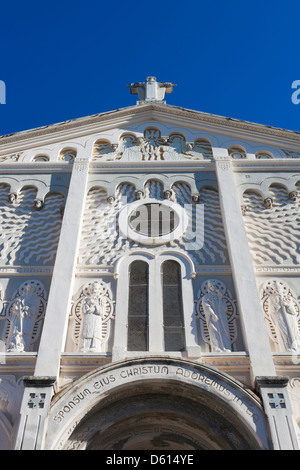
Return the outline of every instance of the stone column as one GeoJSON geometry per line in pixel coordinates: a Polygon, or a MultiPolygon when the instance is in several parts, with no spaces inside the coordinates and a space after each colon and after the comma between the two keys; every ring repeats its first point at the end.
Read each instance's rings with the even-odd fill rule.
{"type": "Polygon", "coordinates": [[[20,419],[15,446],[17,450],[30,449],[39,450],[43,448],[43,439],[46,427],[46,417],[49,410],[54,384],[59,375],[60,359],[64,348],[68,323],[69,313],[73,289],[82,222],[82,218],[86,196],[89,164],[89,156],[92,150],[85,155],[81,155],[79,150],[73,166],[58,246],[43,328],[35,369],[34,376],[25,380],[25,387],[20,414],[20,419]]]}
{"type": "Polygon", "coordinates": [[[249,354],[253,384],[256,376],[269,376],[276,375],[269,340],[266,329],[251,256],[241,210],[239,198],[232,168],[231,160],[226,149],[218,149],[213,149],[216,162],[216,174],[218,182],[220,204],[230,260],[232,273],[241,321],[245,346],[249,354]]]}
{"type": "Polygon", "coordinates": [[[257,377],[256,382],[257,392],[261,395],[264,405],[265,412],[268,418],[270,432],[274,450],[299,450],[299,446],[297,436],[295,425],[292,414],[292,409],[287,388],[289,377],[278,377],[257,377]]]}

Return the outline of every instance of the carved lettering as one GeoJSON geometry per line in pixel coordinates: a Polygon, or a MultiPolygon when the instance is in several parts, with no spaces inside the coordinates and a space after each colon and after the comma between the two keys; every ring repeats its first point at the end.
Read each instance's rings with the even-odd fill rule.
{"type": "MultiPolygon", "coordinates": [[[[255,414],[251,408],[251,404],[245,401],[242,396],[237,394],[223,383],[220,383],[214,378],[197,371],[182,367],[173,367],[168,365],[146,364],[124,368],[106,375],[104,374],[91,384],[90,388],[86,387],[80,392],[70,399],[65,401],[57,412],[53,419],[60,424],[70,413],[73,410],[85,400],[89,399],[91,395],[100,393],[105,390],[105,392],[111,388],[112,394],[108,397],[114,400],[113,387],[128,382],[134,386],[134,382],[135,378],[144,377],[154,378],[155,376],[160,377],[172,376],[185,379],[189,379],[195,382],[200,383],[205,387],[213,391],[218,393],[228,400],[236,405],[252,419],[255,424],[259,419],[259,415],[255,414]]],[[[129,396],[132,392],[132,386],[128,393],[129,396]]]]}

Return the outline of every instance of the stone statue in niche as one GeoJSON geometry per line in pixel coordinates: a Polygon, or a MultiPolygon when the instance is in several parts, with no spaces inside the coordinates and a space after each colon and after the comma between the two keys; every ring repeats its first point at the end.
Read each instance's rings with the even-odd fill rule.
{"type": "Polygon", "coordinates": [[[87,353],[94,352],[102,352],[103,347],[109,336],[110,332],[110,321],[113,315],[113,303],[111,299],[111,293],[109,288],[101,281],[93,281],[83,288],[79,297],[72,307],[73,313],[75,320],[74,340],[77,345],[79,352],[83,352],[87,353]]]}
{"type": "Polygon", "coordinates": [[[235,318],[237,313],[235,303],[232,299],[231,294],[223,283],[218,280],[212,279],[204,282],[201,287],[196,304],[196,315],[201,321],[201,330],[203,338],[210,346],[211,352],[223,352],[227,353],[232,351],[232,345],[236,338],[236,331],[235,318]]]}
{"type": "Polygon", "coordinates": [[[263,307],[267,321],[270,336],[277,345],[278,351],[287,351],[293,353],[299,353],[300,349],[299,314],[299,305],[295,297],[287,285],[280,281],[275,280],[265,283],[262,290],[262,297],[263,307]]]}
{"type": "Polygon", "coordinates": [[[103,296],[102,297],[103,290],[102,286],[97,282],[93,282],[88,290],[88,294],[84,299],[82,305],[82,321],[79,350],[82,352],[100,351],[100,348],[102,340],[102,324],[104,316],[105,300],[103,296]]]}
{"type": "Polygon", "coordinates": [[[10,302],[5,304],[4,309],[4,317],[7,321],[5,329],[6,346],[7,352],[30,352],[39,335],[41,326],[41,321],[44,317],[46,306],[46,292],[43,285],[38,281],[27,281],[20,286],[10,302]]]}

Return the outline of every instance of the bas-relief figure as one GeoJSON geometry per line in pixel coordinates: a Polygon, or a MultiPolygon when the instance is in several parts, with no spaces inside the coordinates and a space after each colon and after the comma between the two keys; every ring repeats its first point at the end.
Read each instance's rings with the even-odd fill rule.
{"type": "Polygon", "coordinates": [[[212,352],[232,352],[232,345],[235,333],[234,322],[229,327],[229,319],[234,320],[236,313],[236,308],[229,292],[224,284],[218,280],[212,279],[204,282],[202,285],[198,295],[198,300],[196,304],[196,316],[201,319],[201,325],[202,335],[205,341],[209,343],[212,352]]]}
{"type": "Polygon", "coordinates": [[[75,323],[73,334],[73,342],[77,345],[77,351],[87,353],[102,352],[109,337],[110,333],[110,322],[114,313],[114,308],[110,289],[106,284],[101,281],[94,281],[82,287],[79,297],[73,304],[71,314],[74,319],[75,323]]]}
{"type": "Polygon", "coordinates": [[[264,311],[270,326],[270,331],[272,339],[277,345],[278,350],[284,352],[298,353],[300,349],[299,316],[299,305],[295,297],[287,285],[280,281],[269,281],[264,284],[262,291],[262,298],[264,311]]]}
{"type": "Polygon", "coordinates": [[[2,318],[7,319],[7,324],[5,330],[7,352],[30,352],[34,343],[37,339],[40,333],[41,321],[45,313],[46,303],[46,293],[43,285],[38,281],[28,281],[21,285],[9,303],[5,303],[4,308],[4,314],[2,318]]]}
{"type": "Polygon", "coordinates": [[[93,282],[88,290],[88,294],[83,301],[81,310],[83,315],[81,329],[79,348],[80,352],[100,351],[100,347],[102,342],[102,324],[104,317],[105,307],[106,303],[103,294],[103,288],[98,282],[93,282]]]}
{"type": "Polygon", "coordinates": [[[40,299],[35,292],[36,291],[35,287],[29,284],[24,288],[24,293],[13,302],[11,309],[10,325],[9,334],[7,342],[7,352],[19,352],[28,351],[32,339],[33,327],[38,315],[40,299]]]}
{"type": "Polygon", "coordinates": [[[105,141],[100,141],[95,144],[93,155],[93,160],[100,158],[107,161],[118,160],[134,162],[141,161],[166,160],[170,161],[187,159],[197,160],[201,160],[205,157],[202,152],[202,147],[197,141],[193,144],[187,143],[182,135],[178,134],[172,134],[168,137],[162,137],[159,129],[149,128],[145,128],[143,137],[138,137],[132,134],[123,134],[120,139],[118,146],[105,141]]]}

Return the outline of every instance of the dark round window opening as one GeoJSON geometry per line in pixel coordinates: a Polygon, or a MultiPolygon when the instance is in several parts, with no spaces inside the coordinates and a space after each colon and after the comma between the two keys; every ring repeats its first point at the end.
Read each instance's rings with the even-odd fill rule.
{"type": "Polygon", "coordinates": [[[132,230],[141,235],[152,238],[161,237],[174,231],[178,227],[180,220],[178,214],[170,207],[166,205],[157,203],[148,203],[139,206],[130,213],[128,220],[129,225],[132,230]]]}

